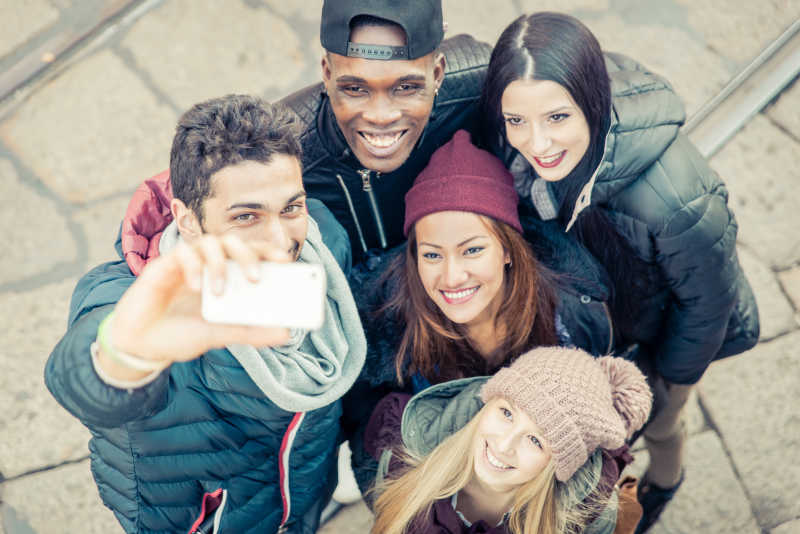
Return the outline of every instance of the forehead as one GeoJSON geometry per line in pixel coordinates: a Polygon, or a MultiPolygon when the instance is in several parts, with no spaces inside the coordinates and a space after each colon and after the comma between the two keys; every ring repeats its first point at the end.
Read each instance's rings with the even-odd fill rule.
{"type": "Polygon", "coordinates": [[[225,167],[211,176],[211,190],[208,200],[226,206],[237,203],[255,203],[262,204],[274,209],[282,209],[286,201],[303,189],[301,168],[297,158],[283,154],[274,154],[268,163],[249,160],[225,167]]]}
{"type": "Polygon", "coordinates": [[[423,216],[415,225],[416,238],[419,243],[423,242],[440,246],[454,246],[468,239],[478,236],[485,236],[493,239],[497,239],[490,230],[489,226],[480,215],[471,212],[459,211],[443,211],[423,216]]]}
{"type": "Polygon", "coordinates": [[[350,42],[361,44],[367,44],[391,46],[402,46],[406,45],[406,35],[402,28],[397,25],[394,24],[386,26],[366,25],[359,26],[350,33],[350,42]]]}
{"type": "Polygon", "coordinates": [[[543,113],[563,107],[577,107],[576,103],[565,87],[553,81],[547,80],[516,80],[506,87],[501,99],[501,103],[504,113],[525,114],[530,113],[534,114],[543,113]]]}
{"type": "MultiPolygon", "coordinates": [[[[328,55],[334,78],[345,76],[358,78],[370,83],[392,82],[400,78],[412,76],[426,76],[432,64],[432,53],[414,60],[382,60],[359,58],[343,56],[330,52],[328,55]]],[[[393,46],[402,46],[406,44],[405,34],[400,27],[393,26],[362,26],[354,30],[351,35],[351,42],[362,44],[367,44],[393,46]]]]}

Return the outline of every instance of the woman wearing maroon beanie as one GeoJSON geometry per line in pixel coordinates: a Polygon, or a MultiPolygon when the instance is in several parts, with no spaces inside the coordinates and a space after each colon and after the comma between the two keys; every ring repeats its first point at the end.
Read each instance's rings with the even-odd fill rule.
{"type": "Polygon", "coordinates": [[[386,307],[396,309],[405,320],[405,330],[397,350],[396,369],[401,384],[405,376],[416,376],[430,383],[492,372],[533,346],[559,344],[555,317],[556,290],[552,276],[538,261],[524,238],[517,212],[517,196],[511,176],[500,160],[472,145],[467,132],[462,130],[434,154],[407,194],[404,232],[408,239],[404,258],[393,268],[398,288],[386,307]]]}

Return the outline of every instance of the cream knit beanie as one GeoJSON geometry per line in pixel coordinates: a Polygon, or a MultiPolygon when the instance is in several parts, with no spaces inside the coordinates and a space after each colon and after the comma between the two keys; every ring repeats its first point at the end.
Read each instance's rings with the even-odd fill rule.
{"type": "Polygon", "coordinates": [[[500,370],[481,389],[481,398],[485,403],[496,397],[503,397],[530,416],[541,430],[552,452],[556,466],[556,479],[566,482],[597,448],[614,449],[622,446],[627,439],[646,422],[652,403],[652,394],[644,376],[633,363],[622,358],[607,356],[596,358],[579,349],[556,347],[541,347],[523,354],[509,366],[500,370]]]}

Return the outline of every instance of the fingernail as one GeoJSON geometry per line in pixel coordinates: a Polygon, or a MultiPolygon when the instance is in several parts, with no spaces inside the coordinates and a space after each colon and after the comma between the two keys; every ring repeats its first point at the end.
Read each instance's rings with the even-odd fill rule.
{"type": "Polygon", "coordinates": [[[248,277],[254,282],[259,280],[260,278],[260,270],[258,266],[256,265],[251,265],[247,267],[247,269],[248,277]]]}

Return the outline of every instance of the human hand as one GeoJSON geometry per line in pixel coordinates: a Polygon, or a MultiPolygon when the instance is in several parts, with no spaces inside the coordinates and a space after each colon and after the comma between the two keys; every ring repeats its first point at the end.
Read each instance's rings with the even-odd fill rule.
{"type": "MultiPolygon", "coordinates": [[[[204,235],[190,243],[182,242],[171,252],[150,262],[141,274],[116,305],[114,315],[109,325],[113,349],[147,360],[166,362],[185,361],[199,357],[208,350],[234,344],[244,344],[256,346],[274,346],[287,342],[289,337],[288,329],[279,328],[209,323],[202,318],[200,293],[204,268],[208,269],[211,276],[213,291],[219,295],[224,287],[227,260],[232,260],[239,264],[248,279],[254,282],[258,279],[258,263],[262,261],[287,262],[292,260],[286,252],[277,250],[262,242],[244,242],[234,235],[219,236],[204,235]]],[[[135,380],[147,375],[147,371],[133,370],[108,355],[101,349],[98,353],[98,360],[104,371],[114,378],[122,380],[135,380]]]]}

